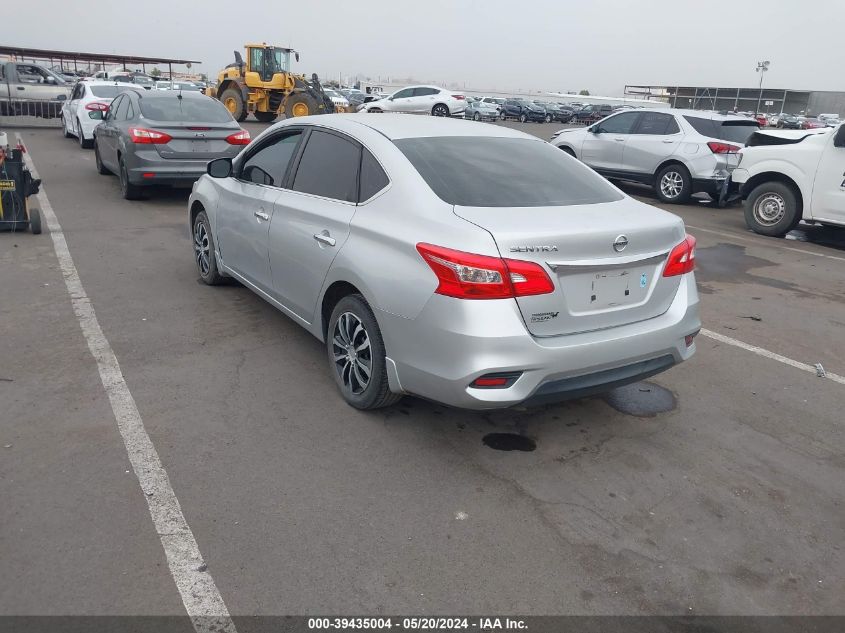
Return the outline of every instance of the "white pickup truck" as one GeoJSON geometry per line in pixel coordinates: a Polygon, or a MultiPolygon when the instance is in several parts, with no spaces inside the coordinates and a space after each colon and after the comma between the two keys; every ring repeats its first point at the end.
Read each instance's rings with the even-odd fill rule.
{"type": "Polygon", "coordinates": [[[845,226],[845,123],[835,128],[793,131],[760,131],[753,134],[745,147],[739,153],[739,166],[731,173],[731,181],[745,202],[745,217],[748,227],[757,233],[769,236],[784,236],[801,221],[827,225],[845,226]]]}

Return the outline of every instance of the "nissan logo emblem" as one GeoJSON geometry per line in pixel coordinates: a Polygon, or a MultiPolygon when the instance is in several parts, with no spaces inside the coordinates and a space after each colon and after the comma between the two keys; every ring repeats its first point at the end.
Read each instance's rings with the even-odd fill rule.
{"type": "Polygon", "coordinates": [[[617,252],[621,252],[627,247],[628,243],[628,238],[624,235],[620,235],[616,237],[613,243],[613,249],[617,252]]]}

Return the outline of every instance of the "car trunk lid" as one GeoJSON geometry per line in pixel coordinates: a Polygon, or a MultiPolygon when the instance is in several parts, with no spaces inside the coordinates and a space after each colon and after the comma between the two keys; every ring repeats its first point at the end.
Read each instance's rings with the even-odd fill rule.
{"type": "Polygon", "coordinates": [[[556,290],[547,294],[517,297],[516,301],[529,331],[534,336],[553,336],[579,333],[624,325],[655,317],[667,311],[679,287],[680,277],[663,277],[662,273],[669,252],[686,237],[683,223],[679,217],[628,198],[613,203],[556,207],[455,207],[456,215],[485,229],[493,236],[502,257],[535,262],[544,267],[554,283],[556,290]]]}
{"type": "Polygon", "coordinates": [[[208,160],[221,156],[231,149],[232,145],[226,140],[229,136],[238,132],[239,128],[234,127],[230,124],[194,122],[179,122],[145,121],[144,126],[167,134],[172,138],[167,144],[156,144],[155,148],[163,159],[185,159],[208,160]]]}

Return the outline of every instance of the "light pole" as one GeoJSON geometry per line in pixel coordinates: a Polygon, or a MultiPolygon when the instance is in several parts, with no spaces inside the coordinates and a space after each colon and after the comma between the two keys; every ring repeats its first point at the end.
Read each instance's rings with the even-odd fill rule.
{"type": "Polygon", "coordinates": [[[764,74],[768,70],[770,65],[770,61],[760,61],[762,62],[757,62],[756,71],[760,73],[759,91],[757,107],[755,111],[755,115],[760,114],[760,105],[762,98],[762,86],[764,74]]]}

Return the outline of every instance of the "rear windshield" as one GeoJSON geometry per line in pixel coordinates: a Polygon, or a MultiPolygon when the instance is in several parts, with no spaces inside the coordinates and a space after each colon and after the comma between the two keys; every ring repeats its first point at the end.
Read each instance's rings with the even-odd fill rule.
{"type": "Polygon", "coordinates": [[[760,128],[759,123],[753,120],[734,120],[720,121],[685,115],[684,117],[696,131],[705,136],[735,143],[745,144],[752,133],[756,132],[760,128]]]}
{"type": "Polygon", "coordinates": [[[156,121],[174,121],[224,123],[233,121],[232,116],[222,103],[209,97],[199,98],[178,98],[174,93],[172,97],[154,98],[141,98],[140,103],[141,114],[145,118],[156,121]]]}
{"type": "Polygon", "coordinates": [[[121,92],[127,91],[127,86],[91,86],[90,89],[93,95],[100,98],[113,98],[121,92]]]}
{"type": "Polygon", "coordinates": [[[623,196],[602,178],[560,150],[544,142],[527,139],[467,136],[463,137],[433,137],[396,140],[395,144],[409,160],[438,197],[450,204],[462,206],[489,207],[517,207],[558,206],[601,203],[621,200],[623,196]]]}

